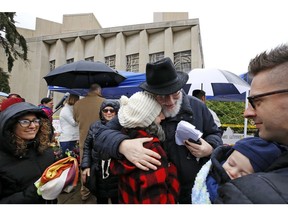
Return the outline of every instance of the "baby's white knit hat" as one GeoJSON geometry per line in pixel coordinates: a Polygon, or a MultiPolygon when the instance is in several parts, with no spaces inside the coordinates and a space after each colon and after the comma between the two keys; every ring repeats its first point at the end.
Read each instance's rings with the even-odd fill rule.
{"type": "Polygon", "coordinates": [[[120,101],[120,108],[118,114],[118,118],[121,125],[125,128],[133,128],[140,127],[144,128],[149,126],[156,118],[160,113],[162,108],[161,107],[161,106],[150,93],[146,92],[142,91],[144,92],[137,92],[135,93],[129,98],[125,96],[121,96],[120,101]]]}

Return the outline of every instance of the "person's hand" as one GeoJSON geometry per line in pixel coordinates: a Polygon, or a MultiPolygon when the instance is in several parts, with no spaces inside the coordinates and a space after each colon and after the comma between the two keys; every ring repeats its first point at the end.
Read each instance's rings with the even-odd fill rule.
{"type": "Polygon", "coordinates": [[[82,182],[85,183],[86,183],[87,177],[88,176],[90,176],[90,168],[85,168],[82,172],[81,179],[82,177],[82,182]]]}
{"type": "Polygon", "coordinates": [[[139,138],[126,140],[122,141],[119,147],[119,152],[125,156],[130,162],[134,164],[137,168],[147,171],[150,169],[157,170],[157,166],[161,166],[161,162],[158,160],[162,157],[159,154],[149,149],[143,147],[143,143],[151,141],[154,138],[150,137],[152,138],[139,138]]]}
{"type": "Polygon", "coordinates": [[[197,158],[207,157],[207,156],[211,155],[212,151],[213,151],[213,147],[207,142],[204,139],[200,138],[201,144],[201,145],[191,142],[187,141],[189,140],[184,140],[184,143],[186,147],[187,147],[191,154],[195,156],[197,158]]]}

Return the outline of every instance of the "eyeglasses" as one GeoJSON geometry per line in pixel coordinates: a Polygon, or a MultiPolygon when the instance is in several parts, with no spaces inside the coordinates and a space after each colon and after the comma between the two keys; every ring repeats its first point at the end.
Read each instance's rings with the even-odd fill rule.
{"type": "Polygon", "coordinates": [[[269,92],[256,95],[247,97],[248,100],[252,107],[255,109],[255,100],[260,98],[263,97],[273,95],[275,94],[288,93],[288,89],[283,89],[285,90],[281,90],[273,91],[269,92]]]}
{"type": "Polygon", "coordinates": [[[24,120],[18,120],[18,123],[23,127],[29,127],[33,121],[34,125],[39,126],[41,122],[41,120],[39,119],[35,119],[31,121],[27,119],[22,119],[24,120]]]}
{"type": "Polygon", "coordinates": [[[157,98],[155,99],[164,100],[168,97],[172,96],[172,98],[177,99],[180,93],[180,90],[176,92],[168,95],[158,95],[154,96],[157,98]]]}
{"type": "Polygon", "coordinates": [[[102,112],[105,113],[109,113],[107,112],[114,113],[115,113],[115,110],[113,109],[103,109],[102,112]]]}

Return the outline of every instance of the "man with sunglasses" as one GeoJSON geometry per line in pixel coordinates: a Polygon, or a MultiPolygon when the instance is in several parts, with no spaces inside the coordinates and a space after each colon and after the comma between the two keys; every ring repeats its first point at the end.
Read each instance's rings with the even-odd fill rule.
{"type": "MultiPolygon", "coordinates": [[[[182,89],[188,80],[188,74],[180,71],[176,71],[175,67],[170,58],[163,59],[146,65],[146,81],[139,86],[142,90],[146,91],[153,95],[162,108],[165,118],[161,123],[162,127],[165,132],[166,139],[162,145],[167,154],[169,160],[175,164],[177,168],[180,185],[180,195],[178,201],[180,203],[191,203],[191,191],[196,175],[204,163],[208,161],[213,149],[223,144],[221,137],[221,132],[214,122],[213,117],[205,104],[199,100],[192,96],[187,95],[182,89]],[[191,141],[183,140],[183,145],[177,145],[175,141],[175,133],[178,124],[182,119],[192,124],[203,133],[203,140],[201,137],[201,145],[191,141]]],[[[104,127],[98,129],[95,135],[96,143],[99,147],[102,157],[111,157],[119,159],[124,156],[131,162],[140,169],[148,171],[150,169],[156,170],[160,163],[159,161],[160,155],[150,150],[143,147],[143,143],[151,140],[151,138],[145,138],[131,139],[120,132],[121,128],[117,118],[114,118],[104,127]]],[[[143,113],[147,107],[143,106],[143,113]]]]}
{"type": "MultiPolygon", "coordinates": [[[[251,85],[250,96],[247,98],[250,104],[244,113],[244,116],[253,120],[259,132],[259,136],[265,140],[275,142],[279,145],[287,148],[288,144],[288,55],[288,44],[283,44],[269,51],[263,52],[250,61],[249,68],[249,72],[253,78],[251,85]]],[[[225,184],[219,188],[218,193],[219,196],[215,203],[240,204],[281,204],[288,203],[288,189],[287,185],[288,179],[288,154],[286,150],[265,172],[261,173],[253,174],[242,177],[225,184]]]]}

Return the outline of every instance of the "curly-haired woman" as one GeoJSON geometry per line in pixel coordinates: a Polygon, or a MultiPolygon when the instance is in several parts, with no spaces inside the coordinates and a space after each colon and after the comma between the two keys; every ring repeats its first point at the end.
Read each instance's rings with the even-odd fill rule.
{"type": "Polygon", "coordinates": [[[13,204],[35,204],[56,203],[58,200],[47,201],[37,194],[37,189],[34,184],[41,176],[45,169],[55,161],[53,150],[49,147],[50,141],[49,137],[51,133],[51,129],[49,120],[45,113],[41,109],[34,105],[26,102],[16,101],[12,99],[7,99],[8,104],[4,108],[0,114],[0,203],[13,204]]]}

